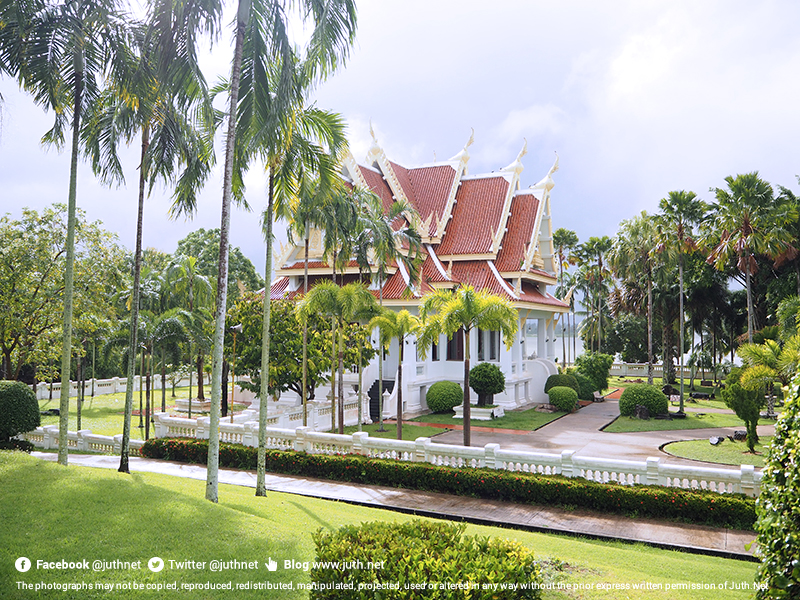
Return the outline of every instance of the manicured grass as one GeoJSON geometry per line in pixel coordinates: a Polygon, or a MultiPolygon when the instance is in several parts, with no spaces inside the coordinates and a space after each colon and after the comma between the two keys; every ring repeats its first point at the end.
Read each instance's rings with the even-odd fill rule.
{"type": "MultiPolygon", "coordinates": [[[[87,394],[82,407],[81,428],[90,430],[95,434],[112,436],[122,433],[124,416],[125,392],[91,397],[87,394]]],[[[176,398],[171,397],[171,388],[167,388],[166,401],[168,412],[173,411],[175,399],[188,398],[188,387],[176,388],[176,398]]],[[[69,429],[74,432],[77,428],[77,398],[70,398],[69,429]]],[[[139,415],[134,413],[131,423],[131,435],[133,439],[144,439],[144,428],[139,429],[139,415]]],[[[51,401],[46,399],[39,401],[40,410],[57,409],[60,401],[56,398],[51,401]]],[[[161,390],[157,389],[151,397],[155,411],[161,411],[161,390]]],[[[41,416],[42,425],[58,425],[59,416],[41,416]]],[[[139,408],[139,391],[134,391],[133,408],[136,413],[139,408]]],[[[235,408],[237,412],[244,409],[244,405],[235,404],[235,408]]],[[[191,390],[196,394],[196,386],[191,390]]]]}
{"type": "MultiPolygon", "coordinates": [[[[308,598],[307,593],[296,590],[180,590],[182,584],[267,582],[297,585],[309,581],[307,571],[284,569],[284,560],[314,561],[313,531],[368,521],[408,521],[412,516],[334,502],[276,493],[257,499],[252,488],[220,485],[220,504],[204,501],[205,482],[153,474],[124,475],[114,471],[71,466],[66,468],[18,453],[0,452],[0,512],[13,517],[0,531],[0,596],[7,599],[52,598],[126,598],[281,599],[308,598]],[[13,563],[20,556],[47,561],[69,560],[143,561],[137,571],[32,570],[18,574],[13,563]],[[178,592],[141,590],[105,592],[96,590],[33,592],[18,589],[17,583],[99,583],[178,584],[178,592]],[[259,561],[259,570],[209,571],[210,560],[259,561]],[[205,568],[175,570],[169,560],[206,562],[205,568]],[[146,562],[157,555],[167,564],[161,573],[151,573],[146,562]],[[268,572],[263,565],[270,557],[279,563],[276,572],[268,572]]],[[[469,525],[467,534],[515,539],[532,549],[544,566],[546,582],[595,587],[590,592],[545,591],[545,600],[573,598],[687,600],[719,599],[720,591],[701,588],[705,585],[723,586],[724,582],[752,582],[757,566],[753,563],[661,550],[639,545],[582,540],[576,538],[469,525]],[[657,586],[682,584],[702,589],[634,590],[629,587],[644,582],[657,586]],[[613,589],[597,590],[600,584],[613,589]]],[[[738,600],[753,597],[750,591],[726,590],[723,597],[738,600]]]]}
{"type": "MultiPolygon", "coordinates": [[[[481,426],[486,427],[532,431],[557,419],[565,414],[564,412],[548,413],[540,412],[532,409],[521,411],[507,411],[503,417],[485,421],[471,419],[470,422],[472,427],[481,426]]],[[[453,418],[453,412],[448,413],[423,415],[412,420],[424,423],[438,423],[450,425],[462,425],[462,420],[453,418]]]]}
{"type": "Polygon", "coordinates": [[[664,450],[670,454],[678,457],[707,462],[730,465],[752,465],[758,467],[764,467],[768,444],[772,441],[772,437],[761,437],[755,448],[757,454],[750,454],[746,442],[732,442],[727,439],[718,446],[712,446],[707,439],[673,442],[665,446],[664,450]]]}
{"type": "MultiPolygon", "coordinates": [[[[660,420],[654,419],[644,420],[621,416],[603,429],[603,431],[614,433],[675,430],[735,427],[745,428],[744,422],[733,414],[717,413],[701,413],[687,412],[686,419],[660,420]]],[[[759,424],[774,424],[773,420],[761,419],[759,424]]]]}
{"type": "MultiPolygon", "coordinates": [[[[421,437],[431,437],[448,431],[446,429],[422,426],[409,421],[404,421],[402,427],[402,439],[408,441],[413,441],[421,437]]],[[[384,422],[384,432],[378,432],[379,424],[375,423],[362,426],[362,431],[366,432],[372,437],[390,439],[396,439],[396,422],[384,422]]],[[[345,428],[345,434],[349,435],[358,431],[358,426],[349,426],[345,428]]]]}

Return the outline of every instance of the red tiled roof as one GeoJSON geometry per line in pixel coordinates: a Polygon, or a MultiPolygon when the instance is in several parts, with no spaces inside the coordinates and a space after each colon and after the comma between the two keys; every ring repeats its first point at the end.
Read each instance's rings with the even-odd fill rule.
{"type": "Polygon", "coordinates": [[[412,169],[408,171],[409,177],[415,192],[415,208],[424,222],[432,213],[436,214],[431,221],[431,230],[428,235],[434,234],[438,219],[442,217],[453,182],[455,178],[456,172],[451,166],[445,165],[412,169]]]}
{"type": "MultiPolygon", "coordinates": [[[[330,269],[331,267],[327,262],[319,260],[310,260],[308,264],[308,269],[317,269],[321,268],[330,269]]],[[[280,268],[284,270],[304,270],[304,261],[298,261],[294,263],[280,268]]],[[[348,267],[358,267],[357,261],[353,260],[348,262],[348,267]]]]}
{"type": "Polygon", "coordinates": [[[462,254],[490,253],[494,234],[499,226],[504,202],[509,185],[508,181],[501,176],[463,180],[456,198],[457,202],[453,210],[453,215],[442,241],[437,250],[439,256],[462,254]]]}
{"type": "Polygon", "coordinates": [[[282,277],[273,282],[270,289],[270,300],[278,300],[283,298],[290,281],[288,277],[282,277]]]}
{"type": "Polygon", "coordinates": [[[381,198],[383,205],[384,213],[388,211],[394,201],[391,189],[383,178],[381,174],[370,168],[363,167],[359,165],[362,174],[371,190],[381,198]]]}
{"type": "Polygon", "coordinates": [[[412,205],[416,207],[416,198],[411,180],[409,177],[409,170],[393,162],[389,161],[390,166],[394,172],[401,187],[407,198],[412,205]]]}
{"type": "MultiPolygon", "coordinates": [[[[428,255],[421,268],[421,273],[422,281],[437,283],[445,282],[449,280],[443,276],[435,264],[432,256],[428,255]]],[[[443,267],[446,272],[446,267],[444,264],[443,267]]]]}
{"type": "Polygon", "coordinates": [[[509,218],[507,224],[507,230],[501,243],[501,248],[495,261],[495,265],[499,272],[519,271],[524,260],[526,247],[530,243],[539,204],[539,200],[531,194],[516,195],[512,201],[509,218]]]}
{"type": "Polygon", "coordinates": [[[534,285],[523,281],[522,286],[522,292],[520,295],[520,300],[522,301],[559,307],[568,308],[569,305],[553,297],[543,295],[536,289],[534,285]]]}

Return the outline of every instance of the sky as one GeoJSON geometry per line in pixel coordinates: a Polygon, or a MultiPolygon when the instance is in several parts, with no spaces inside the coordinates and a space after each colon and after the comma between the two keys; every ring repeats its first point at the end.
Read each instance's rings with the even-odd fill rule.
{"type": "MultiPolygon", "coordinates": [[[[318,107],[339,112],[346,118],[351,149],[357,161],[363,161],[371,141],[370,124],[389,159],[409,168],[458,154],[475,129],[469,171],[473,175],[497,170],[513,162],[527,140],[522,186],[534,185],[548,172],[558,152],[559,166],[552,195],[553,227],[575,230],[582,242],[590,236],[614,235],[620,222],[643,211],[658,212],[658,202],[672,190],[691,190],[707,201],[714,200],[710,188],[725,187],[724,177],[757,170],[765,180],[798,191],[800,168],[800,35],[800,4],[791,0],[758,1],[724,0],[578,1],[496,0],[492,3],[467,0],[361,0],[358,5],[358,35],[346,65],[315,90],[312,100],[318,107]]],[[[53,121],[7,78],[0,80],[4,103],[0,111],[0,212],[19,217],[22,207],[40,208],[68,200],[69,152],[44,149],[38,142],[53,121]]],[[[78,182],[78,204],[91,220],[99,220],[132,250],[136,225],[136,147],[125,154],[127,187],[107,189],[82,165],[78,182]]],[[[173,253],[179,240],[194,229],[219,227],[222,180],[220,165],[202,193],[194,220],[169,220],[170,190],[158,187],[145,205],[144,245],[173,253]]],[[[264,171],[256,166],[247,177],[247,199],[256,212],[233,211],[230,240],[264,273],[265,251],[259,216],[266,203],[264,171]]],[[[232,49],[230,28],[203,57],[204,70],[211,81],[227,70],[232,49]]],[[[217,149],[219,165],[223,162],[222,146],[217,149]]]]}

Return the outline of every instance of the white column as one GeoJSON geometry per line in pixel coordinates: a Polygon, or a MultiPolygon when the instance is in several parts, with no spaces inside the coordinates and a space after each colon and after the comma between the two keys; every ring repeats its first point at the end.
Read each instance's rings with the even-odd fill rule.
{"type": "Polygon", "coordinates": [[[555,359],[555,321],[556,320],[552,319],[547,322],[547,348],[546,350],[548,359],[553,360],[555,359]]]}
{"type": "Polygon", "coordinates": [[[546,351],[546,346],[547,330],[545,318],[541,317],[537,319],[537,358],[544,358],[547,356],[546,351]]]}

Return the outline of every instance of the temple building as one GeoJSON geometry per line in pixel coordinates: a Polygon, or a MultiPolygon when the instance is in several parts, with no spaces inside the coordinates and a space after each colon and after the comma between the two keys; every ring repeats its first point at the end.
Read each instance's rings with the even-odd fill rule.
{"type": "MultiPolygon", "coordinates": [[[[553,296],[552,289],[557,281],[552,232],[550,204],[557,162],[537,184],[522,190],[520,183],[526,146],[509,166],[488,174],[471,175],[468,171],[470,140],[461,151],[448,160],[415,167],[404,167],[390,160],[373,135],[373,143],[363,164],[358,164],[351,154],[344,159],[342,167],[345,178],[355,186],[374,191],[387,209],[394,201],[405,200],[415,208],[420,218],[416,225],[423,239],[421,275],[418,281],[411,281],[401,262],[391,267],[383,285],[383,306],[417,313],[423,295],[431,290],[468,284],[507,298],[518,311],[520,326],[515,343],[508,351],[498,331],[473,331],[470,337],[472,366],[484,361],[495,362],[507,378],[505,393],[494,396],[494,404],[509,409],[535,402],[547,402],[544,386],[547,377],[557,371],[555,335],[557,318],[568,310],[568,305],[553,296]]],[[[408,339],[404,357],[403,380],[404,416],[413,416],[426,410],[426,389],[440,380],[463,381],[464,336],[457,334],[449,341],[444,335],[423,359],[416,351],[415,338],[408,339]]],[[[276,262],[276,278],[270,291],[273,299],[295,296],[303,290],[304,252],[302,245],[288,245],[276,262]]],[[[331,269],[323,257],[322,233],[314,230],[310,238],[309,287],[321,279],[331,277],[331,269]]],[[[399,353],[396,339],[384,361],[384,377],[391,395],[384,404],[384,417],[395,415],[394,381],[399,353]]],[[[374,397],[368,409],[373,420],[377,419],[377,356],[364,372],[364,387],[374,397]]],[[[337,280],[346,283],[358,280],[358,265],[353,260],[337,280]]],[[[370,288],[378,296],[378,276],[373,274],[370,288]]],[[[283,397],[281,403],[300,402],[297,398],[283,397]]],[[[319,390],[317,398],[324,398],[328,388],[319,390]]],[[[354,377],[345,380],[348,385],[356,383],[354,377]]]]}

